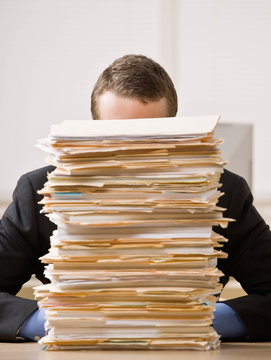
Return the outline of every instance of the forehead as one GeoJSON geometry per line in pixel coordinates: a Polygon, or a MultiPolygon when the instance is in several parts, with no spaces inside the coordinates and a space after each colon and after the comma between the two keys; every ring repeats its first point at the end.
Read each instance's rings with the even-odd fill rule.
{"type": "Polygon", "coordinates": [[[110,119],[124,119],[141,118],[145,118],[166,117],[168,113],[167,102],[165,98],[162,98],[156,101],[144,102],[134,98],[131,98],[118,95],[110,91],[107,91],[100,95],[97,100],[99,119],[103,120],[110,119]]]}

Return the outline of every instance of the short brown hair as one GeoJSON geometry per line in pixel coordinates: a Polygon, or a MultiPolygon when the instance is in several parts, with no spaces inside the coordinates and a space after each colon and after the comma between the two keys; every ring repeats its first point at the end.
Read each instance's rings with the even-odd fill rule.
{"type": "Polygon", "coordinates": [[[168,116],[173,117],[176,115],[178,106],[177,94],[173,82],[163,67],[148,57],[141,55],[135,55],[126,55],[114,61],[110,66],[105,69],[98,79],[93,89],[91,97],[91,110],[93,119],[99,119],[98,102],[98,97],[107,91],[111,91],[118,95],[126,97],[134,98],[143,102],[156,101],[164,97],[167,101],[168,107],[168,116]]]}

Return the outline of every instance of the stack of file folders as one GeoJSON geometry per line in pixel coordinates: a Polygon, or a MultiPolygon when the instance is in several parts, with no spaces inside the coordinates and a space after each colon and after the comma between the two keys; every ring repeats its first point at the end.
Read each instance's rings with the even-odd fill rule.
{"type": "Polygon", "coordinates": [[[217,259],[227,256],[219,249],[227,239],[211,231],[214,225],[225,227],[231,219],[223,218],[223,209],[216,205],[221,194],[219,180],[225,163],[220,156],[219,145],[222,140],[214,139],[214,132],[219,116],[152,119],[68,121],[52,126],[50,136],[39,141],[39,147],[48,153],[47,161],[56,167],[39,193],[43,195],[43,210],[57,226],[51,238],[51,247],[48,254],[42,257],[42,262],[47,263],[45,273],[52,283],[35,288],[40,308],[46,308],[46,327],[48,334],[39,341],[49,350],[70,349],[213,349],[219,345],[219,337],[212,326],[214,304],[221,290],[219,279],[222,274],[217,268],[217,259]]]}

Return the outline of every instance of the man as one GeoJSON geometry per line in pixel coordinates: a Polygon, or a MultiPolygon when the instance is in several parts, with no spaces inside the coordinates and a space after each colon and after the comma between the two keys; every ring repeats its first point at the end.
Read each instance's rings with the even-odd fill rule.
{"type": "MultiPolygon", "coordinates": [[[[218,205],[227,209],[224,216],[236,219],[236,222],[230,224],[227,229],[216,228],[215,231],[229,239],[222,249],[228,253],[228,258],[218,260],[218,266],[225,275],[221,280],[225,286],[230,276],[235,276],[249,295],[216,304],[215,318],[213,324],[218,333],[225,339],[271,340],[271,234],[269,228],[252,205],[252,195],[244,179],[226,170],[221,177],[222,186],[221,191],[226,194],[220,198],[218,205]]],[[[36,301],[21,299],[15,296],[21,287],[33,274],[44,283],[48,282],[43,273],[44,269],[38,258],[48,252],[50,244],[49,238],[55,226],[40,211],[41,207],[37,204],[41,197],[37,195],[37,190],[41,189],[46,181],[46,173],[54,169],[51,165],[23,175],[19,181],[13,195],[13,201],[6,211],[1,221],[0,236],[0,340],[14,340],[18,337],[35,340],[44,335],[44,312],[37,309],[36,301]]],[[[94,87],[91,98],[91,111],[94,119],[126,119],[133,118],[174,117],[177,112],[177,96],[173,83],[163,68],[158,64],[145,56],[127,55],[117,60],[102,73],[94,87]]]]}

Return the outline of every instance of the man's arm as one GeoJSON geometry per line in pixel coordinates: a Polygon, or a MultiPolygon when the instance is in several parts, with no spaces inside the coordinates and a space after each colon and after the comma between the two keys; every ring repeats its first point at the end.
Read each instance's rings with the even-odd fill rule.
{"type": "Polygon", "coordinates": [[[222,190],[226,194],[219,200],[219,205],[228,208],[224,215],[237,220],[229,225],[225,230],[217,228],[214,230],[222,234],[230,240],[225,244],[224,249],[228,254],[228,259],[219,259],[219,268],[228,276],[233,276],[242,286],[248,295],[234,299],[225,301],[239,316],[248,331],[248,340],[271,340],[271,234],[270,230],[253,205],[253,198],[250,190],[245,180],[236,175],[226,171],[221,178],[223,185],[222,190]]]}
{"type": "Polygon", "coordinates": [[[15,340],[17,331],[28,317],[37,310],[37,301],[20,298],[15,296],[25,282],[29,280],[32,274],[36,274],[37,277],[44,281],[43,272],[43,268],[38,259],[42,254],[47,252],[51,228],[46,229],[46,221],[40,219],[39,208],[37,204],[38,199],[35,186],[41,188],[46,178],[46,173],[38,178],[35,185],[34,186],[31,177],[37,179],[37,173],[33,172],[31,176],[27,175],[23,175],[19,181],[13,195],[13,201],[7,209],[0,223],[0,340],[15,340]],[[46,242],[46,235],[48,239],[46,242]],[[47,230],[48,236],[46,234],[47,230]]]}

